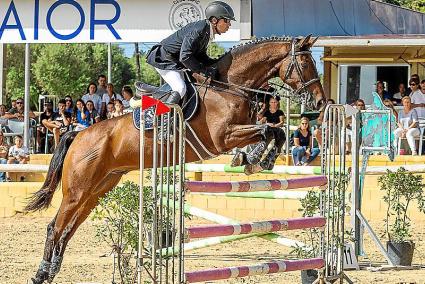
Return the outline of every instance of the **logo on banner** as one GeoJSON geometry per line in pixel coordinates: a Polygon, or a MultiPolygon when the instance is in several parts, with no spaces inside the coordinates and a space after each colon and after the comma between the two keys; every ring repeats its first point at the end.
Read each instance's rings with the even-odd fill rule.
{"type": "Polygon", "coordinates": [[[177,30],[192,22],[198,21],[204,18],[203,15],[203,9],[200,3],[200,0],[174,0],[170,10],[169,17],[169,22],[170,26],[173,30],[177,30]]]}

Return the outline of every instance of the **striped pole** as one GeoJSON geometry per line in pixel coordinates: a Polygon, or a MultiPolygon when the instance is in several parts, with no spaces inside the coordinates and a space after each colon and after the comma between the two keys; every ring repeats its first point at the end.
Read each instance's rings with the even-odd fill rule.
{"type": "Polygon", "coordinates": [[[246,223],[235,225],[210,225],[187,228],[185,236],[186,239],[199,238],[203,238],[225,236],[255,233],[264,233],[275,232],[285,230],[293,230],[317,227],[323,227],[326,223],[326,218],[322,217],[305,217],[303,218],[299,218],[284,220],[276,220],[246,223]]]}
{"type": "Polygon", "coordinates": [[[293,179],[271,180],[244,181],[226,182],[216,182],[194,181],[187,181],[185,184],[187,190],[191,192],[204,192],[217,193],[240,192],[251,192],[266,191],[283,190],[304,188],[325,186],[327,183],[327,176],[313,176],[311,177],[293,179]]]}
{"type": "Polygon", "coordinates": [[[227,279],[251,276],[293,271],[313,269],[320,269],[326,264],[322,258],[311,258],[313,259],[293,260],[286,260],[269,262],[255,265],[245,266],[241,266],[204,270],[185,273],[185,277],[186,283],[193,283],[227,279]]]}

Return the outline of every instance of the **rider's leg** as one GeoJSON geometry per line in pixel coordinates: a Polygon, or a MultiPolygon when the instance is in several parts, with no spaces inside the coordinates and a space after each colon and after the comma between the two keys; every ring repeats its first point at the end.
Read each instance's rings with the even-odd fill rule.
{"type": "Polygon", "coordinates": [[[167,100],[166,103],[174,104],[178,104],[181,99],[185,96],[186,92],[186,86],[184,77],[184,73],[183,71],[175,70],[164,70],[156,68],[155,68],[164,80],[164,81],[168,83],[173,91],[167,100]]]}

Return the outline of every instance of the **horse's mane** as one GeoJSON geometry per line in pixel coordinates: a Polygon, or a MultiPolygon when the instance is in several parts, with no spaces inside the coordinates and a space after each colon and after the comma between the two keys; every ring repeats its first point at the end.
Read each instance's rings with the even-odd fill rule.
{"type": "Polygon", "coordinates": [[[274,42],[290,43],[291,42],[293,38],[291,37],[264,37],[262,38],[258,38],[251,40],[247,42],[244,42],[234,46],[224,54],[223,53],[223,57],[229,54],[235,55],[243,52],[250,48],[259,44],[274,42]]]}

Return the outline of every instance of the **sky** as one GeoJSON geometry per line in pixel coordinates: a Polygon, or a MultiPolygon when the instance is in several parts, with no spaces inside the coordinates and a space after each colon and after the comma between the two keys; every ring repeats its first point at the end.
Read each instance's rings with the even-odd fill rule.
{"type": "MultiPolygon", "coordinates": [[[[323,55],[323,48],[321,47],[313,47],[312,49],[312,53],[314,60],[315,58],[317,70],[319,74],[323,74],[323,63],[320,59],[323,55]]],[[[134,44],[132,43],[125,43],[123,44],[119,44],[119,46],[123,48],[125,53],[125,56],[130,57],[132,57],[134,53],[134,44]]],[[[238,42],[217,42],[217,44],[218,44],[227,50],[231,48],[233,46],[238,44],[238,42]]],[[[155,43],[139,43],[139,49],[144,52],[148,51],[155,43]]]]}

